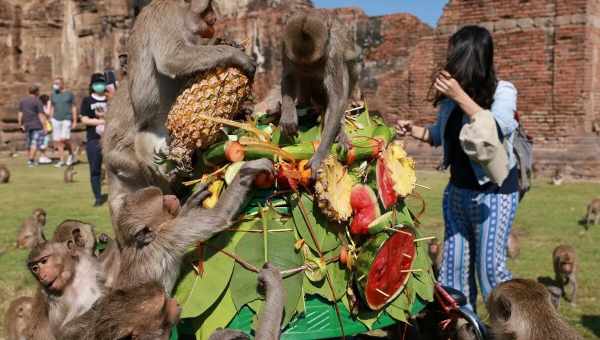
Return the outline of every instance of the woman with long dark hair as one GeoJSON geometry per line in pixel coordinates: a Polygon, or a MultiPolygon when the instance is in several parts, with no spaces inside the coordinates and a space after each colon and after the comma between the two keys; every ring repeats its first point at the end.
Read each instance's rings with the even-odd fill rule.
{"type": "Polygon", "coordinates": [[[442,146],[444,151],[444,167],[450,169],[450,181],[444,193],[443,208],[445,227],[444,256],[439,279],[443,285],[452,287],[461,291],[467,296],[471,308],[475,310],[477,293],[476,277],[485,299],[496,285],[513,277],[506,266],[506,246],[518,203],[518,176],[512,143],[518,124],[515,118],[517,99],[517,91],[511,83],[497,80],[494,65],[494,50],[492,36],[485,28],[467,25],[450,37],[446,68],[439,73],[433,85],[437,93],[433,101],[438,110],[437,122],[427,127],[414,126],[410,121],[398,121],[399,132],[430,143],[434,146],[442,146]]]}

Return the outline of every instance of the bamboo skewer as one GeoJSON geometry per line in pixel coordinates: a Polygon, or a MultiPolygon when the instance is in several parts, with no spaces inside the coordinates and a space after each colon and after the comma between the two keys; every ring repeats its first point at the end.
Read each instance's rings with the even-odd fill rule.
{"type": "Polygon", "coordinates": [[[390,296],[390,295],[377,288],[374,289],[379,293],[383,295],[387,298],[391,297],[390,296]]]}
{"type": "Polygon", "coordinates": [[[438,238],[434,236],[430,236],[432,237],[425,237],[416,239],[412,242],[418,242],[430,240],[438,238]]]}

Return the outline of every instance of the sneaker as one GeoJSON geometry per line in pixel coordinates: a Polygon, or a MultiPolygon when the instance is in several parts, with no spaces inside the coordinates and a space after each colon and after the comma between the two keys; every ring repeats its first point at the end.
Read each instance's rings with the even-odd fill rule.
{"type": "Polygon", "coordinates": [[[67,166],[71,166],[74,162],[74,159],[73,154],[70,154],[67,159],[66,164],[67,166]]]}
{"type": "Polygon", "coordinates": [[[32,160],[28,160],[27,164],[30,168],[35,166],[36,165],[34,161],[32,160]]]}
{"type": "Polygon", "coordinates": [[[52,162],[53,161],[49,158],[45,156],[40,156],[38,160],[38,163],[41,164],[51,164],[52,162]]]}
{"type": "Polygon", "coordinates": [[[61,161],[60,161],[54,165],[56,168],[60,168],[60,167],[64,166],[64,163],[61,161]]]}

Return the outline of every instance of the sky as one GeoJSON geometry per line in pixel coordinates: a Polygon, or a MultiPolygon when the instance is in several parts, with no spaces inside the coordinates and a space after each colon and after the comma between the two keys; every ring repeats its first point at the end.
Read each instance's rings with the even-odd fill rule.
{"type": "Polygon", "coordinates": [[[447,0],[312,0],[316,7],[328,8],[345,7],[349,7],[353,6],[360,7],[370,16],[380,15],[401,12],[405,12],[413,14],[434,28],[438,20],[442,13],[444,5],[447,3],[447,0]]]}

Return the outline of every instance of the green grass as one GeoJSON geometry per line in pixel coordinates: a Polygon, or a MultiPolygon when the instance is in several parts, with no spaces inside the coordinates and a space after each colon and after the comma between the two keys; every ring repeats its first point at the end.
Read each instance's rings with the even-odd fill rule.
{"type": "MultiPolygon", "coordinates": [[[[565,184],[559,187],[549,186],[546,179],[535,182],[534,190],[527,194],[518,211],[515,227],[525,235],[521,237],[521,255],[515,260],[511,260],[509,265],[515,277],[534,278],[541,276],[552,276],[551,252],[555,246],[561,243],[571,244],[577,249],[580,262],[578,278],[579,287],[577,307],[561,302],[560,313],[587,339],[600,338],[600,274],[597,270],[600,262],[600,250],[595,240],[600,239],[600,225],[587,232],[577,223],[585,211],[585,206],[592,197],[600,196],[600,184],[585,182],[565,184]]],[[[0,311],[1,316],[12,299],[18,296],[31,294],[36,284],[24,266],[27,252],[14,249],[16,234],[22,220],[29,215],[34,208],[41,207],[48,211],[48,221],[45,231],[46,236],[51,236],[56,226],[65,219],[74,218],[95,224],[97,232],[112,233],[107,205],[93,209],[87,164],[77,165],[76,183],[66,185],[62,179],[62,170],[47,166],[27,168],[23,157],[10,159],[0,159],[0,163],[6,163],[12,171],[11,182],[7,185],[0,185],[0,250],[6,250],[0,257],[0,311]]],[[[447,181],[446,174],[434,172],[420,172],[418,176],[420,184],[428,186],[433,190],[419,189],[427,204],[427,211],[421,220],[426,234],[443,236],[443,223],[441,209],[441,196],[447,181]]],[[[419,204],[415,199],[410,202],[417,210],[419,204]]]]}

